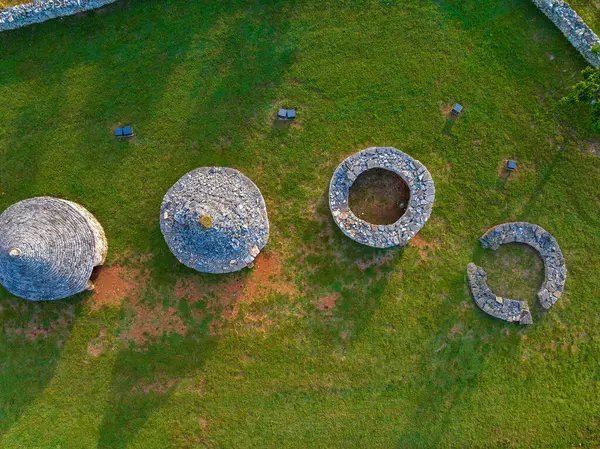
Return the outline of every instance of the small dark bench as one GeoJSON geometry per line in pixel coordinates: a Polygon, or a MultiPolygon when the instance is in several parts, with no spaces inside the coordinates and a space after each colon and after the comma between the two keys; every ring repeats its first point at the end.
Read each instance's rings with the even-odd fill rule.
{"type": "Polygon", "coordinates": [[[460,115],[463,109],[463,106],[457,103],[458,104],[455,104],[451,111],[453,115],[457,116],[460,115]]]}
{"type": "Polygon", "coordinates": [[[120,138],[127,138],[132,137],[135,135],[131,126],[128,126],[124,127],[119,127],[115,129],[114,133],[115,137],[120,138]]]}
{"type": "Polygon", "coordinates": [[[295,118],[296,117],[296,113],[294,109],[282,109],[284,108],[278,110],[278,118],[281,120],[291,120],[295,118]]]}

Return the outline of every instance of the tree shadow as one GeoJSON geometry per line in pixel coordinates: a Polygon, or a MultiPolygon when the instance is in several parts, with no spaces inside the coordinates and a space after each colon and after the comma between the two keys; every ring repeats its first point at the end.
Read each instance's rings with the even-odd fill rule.
{"type": "Polygon", "coordinates": [[[310,287],[309,296],[318,312],[314,316],[311,322],[312,326],[330,340],[348,339],[355,340],[367,328],[380,307],[381,302],[385,296],[390,279],[397,274],[396,269],[400,264],[404,254],[403,248],[378,249],[359,244],[348,237],[337,227],[329,208],[329,186],[318,199],[313,215],[302,233],[302,239],[305,244],[297,258],[301,262],[307,283],[310,287]]]}
{"type": "MultiPolygon", "coordinates": [[[[24,194],[29,196],[47,194],[69,198],[86,206],[105,227],[111,247],[110,257],[124,248],[151,249],[155,256],[148,264],[155,269],[156,281],[171,278],[166,287],[173,287],[177,276],[192,277],[218,285],[227,281],[196,273],[178,263],[164,243],[157,223],[160,200],[172,181],[163,175],[166,167],[176,181],[188,169],[208,163],[254,165],[252,155],[241,147],[250,119],[271,101],[276,87],[293,61],[293,48],[279,41],[288,28],[285,14],[277,11],[284,2],[247,5],[232,1],[201,4],[193,2],[138,2],[116,14],[77,17],[48,22],[1,36],[5,52],[0,59],[9,61],[0,74],[8,73],[5,86],[15,87],[26,81],[25,95],[31,86],[45,83],[51,86],[34,107],[17,109],[12,128],[3,166],[9,180],[19,173],[19,183],[7,184],[5,202],[24,194]],[[166,163],[158,148],[163,142],[218,141],[224,134],[233,136],[235,151],[225,155],[213,147],[203,153],[174,154],[172,163],[166,163]],[[172,85],[178,70],[201,59],[206,53],[214,59],[213,64],[208,70],[221,75],[213,78],[201,70],[193,72],[199,81],[211,80],[211,95],[203,96],[196,85],[172,85]],[[72,71],[86,86],[73,99],[78,101],[77,114],[64,101],[65,75],[72,71]],[[109,131],[119,120],[134,125],[139,138],[129,142],[117,142],[109,131]],[[171,100],[161,104],[166,95],[176,95],[186,91],[192,100],[186,105],[171,100]],[[67,151],[56,152],[57,137],[69,136],[67,151]],[[185,113],[173,120],[166,113],[175,105],[185,113]],[[224,24],[225,36],[203,37],[224,24]],[[51,167],[45,158],[54,155],[60,159],[60,167],[51,167]],[[40,133],[35,138],[25,139],[29,132],[40,133]],[[160,180],[149,186],[147,180],[160,180]],[[89,73],[79,71],[91,67],[89,73]]],[[[105,447],[125,447],[151,414],[165,404],[176,383],[166,389],[161,382],[193,375],[213,350],[214,342],[207,336],[207,320],[195,321],[188,318],[186,325],[196,330],[187,336],[172,335],[149,346],[146,354],[131,348],[120,351],[113,373],[111,407],[106,410],[101,427],[100,446],[105,447]],[[140,413],[129,421],[132,410],[140,413]]],[[[52,371],[61,354],[51,349],[39,352],[34,359],[23,352],[7,352],[17,365],[30,366],[23,359],[34,360],[45,368],[36,383],[18,390],[22,398],[35,398],[52,378],[52,371]],[[44,354],[56,360],[44,364],[44,354]]],[[[28,402],[19,398],[21,402],[10,412],[13,423],[28,402]]],[[[184,316],[192,305],[183,299],[177,307],[184,316]]],[[[243,283],[248,275],[244,273],[235,278],[243,283]]]]}
{"type": "MultiPolygon", "coordinates": [[[[468,329],[457,329],[454,324],[457,317],[451,310],[453,304],[447,303],[436,312],[434,328],[439,330],[427,340],[420,342],[423,348],[417,371],[420,375],[415,386],[416,406],[406,424],[405,430],[399,439],[397,448],[434,448],[443,446],[445,436],[456,419],[461,407],[471,399],[477,390],[480,378],[485,375],[487,368],[497,351],[497,345],[506,345],[506,337],[503,332],[506,328],[515,328],[519,326],[500,322],[478,310],[474,311],[481,323],[468,329]]],[[[464,274],[456,277],[452,285],[453,297],[460,297],[464,295],[466,278],[464,274]]]]}
{"type": "Polygon", "coordinates": [[[28,406],[46,387],[52,378],[60,358],[62,350],[72,331],[74,322],[81,313],[84,293],[68,300],[46,301],[34,302],[14,297],[2,290],[0,294],[0,321],[2,325],[2,332],[0,336],[0,402],[0,440],[28,406]]]}
{"type": "Polygon", "coordinates": [[[106,410],[100,427],[99,448],[126,448],[142,428],[148,419],[168,402],[183,380],[192,380],[198,375],[204,363],[216,349],[216,343],[204,333],[184,337],[174,336],[164,339],[159,343],[151,344],[145,353],[133,348],[121,351],[113,369],[109,398],[109,404],[106,410]]]}

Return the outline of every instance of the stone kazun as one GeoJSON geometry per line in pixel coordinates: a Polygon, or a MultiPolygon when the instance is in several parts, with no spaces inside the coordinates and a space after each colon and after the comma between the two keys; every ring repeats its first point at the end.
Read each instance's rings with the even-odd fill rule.
{"type": "Polygon", "coordinates": [[[25,200],[11,206],[0,215],[0,283],[12,294],[30,300],[53,300],[65,298],[94,288],[90,280],[94,267],[104,264],[108,246],[104,231],[98,221],[84,207],[72,202],[52,197],[39,197],[25,200]]]}
{"type": "MultiPolygon", "coordinates": [[[[562,252],[553,236],[547,231],[537,225],[524,222],[515,222],[498,225],[488,231],[479,239],[482,247],[497,250],[501,245],[515,242],[529,245],[539,253],[545,265],[545,279],[537,295],[540,303],[545,309],[549,309],[562,296],[566,280],[567,270],[562,252]]],[[[485,271],[471,262],[467,268],[467,276],[472,295],[477,305],[485,312],[497,318],[522,324],[532,324],[532,319],[526,302],[496,297],[487,285],[487,277],[485,271]]]]}
{"type": "Polygon", "coordinates": [[[251,264],[268,242],[269,232],[269,225],[265,202],[257,186],[247,177],[235,169],[222,167],[202,167],[187,173],[168,191],[163,200],[160,216],[160,226],[166,242],[172,252],[181,263],[200,272],[217,273],[227,273],[240,270],[251,264]]]}
{"type": "Polygon", "coordinates": [[[335,222],[345,235],[362,244],[373,247],[384,248],[406,245],[409,240],[414,237],[425,224],[430,217],[435,197],[435,189],[432,176],[422,163],[403,152],[391,147],[371,147],[352,155],[346,159],[336,168],[330,182],[329,193],[329,206],[335,222]],[[348,204],[350,187],[360,174],[372,168],[382,168],[398,174],[410,188],[410,199],[405,213],[394,223],[387,225],[378,225],[367,222],[358,217],[353,213],[348,204]]]}

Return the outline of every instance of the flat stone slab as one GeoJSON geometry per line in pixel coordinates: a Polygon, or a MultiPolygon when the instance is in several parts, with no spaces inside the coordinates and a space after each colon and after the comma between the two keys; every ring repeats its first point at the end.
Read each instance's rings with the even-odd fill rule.
{"type": "Polygon", "coordinates": [[[345,235],[362,244],[373,247],[384,248],[406,245],[409,240],[414,237],[425,224],[430,217],[435,197],[435,189],[432,176],[422,163],[403,152],[391,147],[371,147],[354,154],[346,159],[336,168],[330,182],[329,195],[329,206],[335,222],[345,235]],[[407,209],[400,219],[390,225],[376,225],[363,220],[355,215],[351,210],[348,203],[350,187],[360,174],[372,168],[379,168],[391,171],[399,175],[403,179],[410,189],[410,199],[407,209]]]}
{"type": "Polygon", "coordinates": [[[186,174],[175,183],[164,197],[161,209],[160,226],[166,242],[170,249],[180,262],[198,271],[212,273],[226,273],[240,270],[252,263],[263,247],[267,244],[269,235],[269,225],[265,203],[260,190],[250,179],[235,169],[223,167],[201,167],[186,174]]]}
{"type": "MultiPolygon", "coordinates": [[[[486,232],[480,239],[482,247],[497,250],[501,245],[515,242],[529,245],[539,253],[545,265],[545,279],[537,295],[540,303],[545,309],[549,309],[561,296],[564,291],[567,271],[563,255],[555,238],[547,231],[537,225],[524,222],[513,222],[495,226],[486,232]]],[[[470,263],[467,270],[468,281],[475,301],[484,312],[501,319],[508,321],[518,321],[522,324],[532,324],[531,316],[525,302],[504,299],[507,303],[508,310],[496,301],[498,297],[487,287],[487,277],[484,270],[470,263]]]]}

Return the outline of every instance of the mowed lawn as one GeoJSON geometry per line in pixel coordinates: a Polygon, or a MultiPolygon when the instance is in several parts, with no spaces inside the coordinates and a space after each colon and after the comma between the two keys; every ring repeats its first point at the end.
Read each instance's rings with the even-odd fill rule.
{"type": "Polygon", "coordinates": [[[0,34],[0,211],[29,196],[52,195],[79,202],[95,214],[106,230],[110,245],[107,267],[99,273],[97,290],[68,300],[36,304],[16,299],[0,287],[0,448],[546,448],[597,447],[600,442],[600,304],[598,300],[600,260],[600,142],[590,132],[586,109],[559,106],[557,102],[580,77],[585,61],[529,0],[277,1],[192,1],[137,1],[108,13],[92,13],[0,34]],[[252,270],[221,276],[199,274],[180,265],[167,248],[159,229],[159,209],[164,192],[182,175],[198,166],[236,167],[255,181],[266,199],[271,225],[270,242],[252,270]],[[344,237],[329,218],[326,190],[334,168],[351,153],[374,145],[397,147],[423,162],[432,173],[438,193],[431,220],[407,248],[383,251],[361,246],[344,237]],[[544,271],[537,256],[515,245],[494,253],[479,249],[478,238],[491,226],[514,219],[540,224],[558,239],[569,269],[565,295],[547,314],[532,305],[544,271]],[[466,265],[474,260],[490,272],[490,284],[502,294],[531,301],[534,326],[520,327],[487,317],[473,303],[466,285],[466,265]],[[299,117],[290,127],[273,124],[277,107],[296,107],[299,117]],[[110,127],[132,123],[137,136],[129,142],[116,142],[110,127]],[[455,101],[465,105],[464,115],[450,122],[444,114],[455,101]],[[500,169],[506,157],[518,160],[518,170],[508,178],[500,169]]]}

